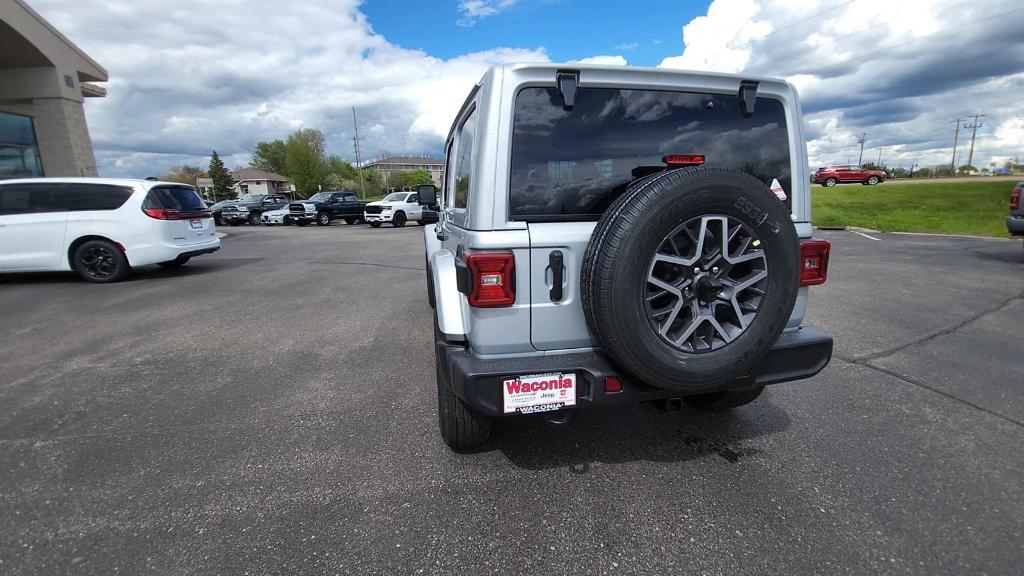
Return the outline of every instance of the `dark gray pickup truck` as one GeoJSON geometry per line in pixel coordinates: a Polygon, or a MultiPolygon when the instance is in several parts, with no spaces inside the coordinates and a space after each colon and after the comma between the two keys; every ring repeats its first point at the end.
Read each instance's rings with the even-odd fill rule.
{"type": "Polygon", "coordinates": [[[328,226],[332,220],[343,219],[348,225],[363,221],[363,213],[366,203],[358,200],[355,193],[350,191],[324,191],[316,194],[307,199],[289,204],[289,216],[293,222],[299,226],[304,226],[314,221],[321,226],[328,226]]]}
{"type": "Polygon", "coordinates": [[[232,225],[242,224],[247,222],[252,225],[260,225],[261,212],[283,208],[287,203],[287,197],[281,194],[266,194],[264,195],[251,195],[244,197],[235,203],[223,206],[220,212],[220,217],[223,222],[232,225]]]}

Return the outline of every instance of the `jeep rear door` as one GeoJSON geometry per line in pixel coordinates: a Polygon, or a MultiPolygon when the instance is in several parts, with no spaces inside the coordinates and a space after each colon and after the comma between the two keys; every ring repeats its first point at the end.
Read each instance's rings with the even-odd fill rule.
{"type": "Polygon", "coordinates": [[[743,117],[736,95],[582,87],[577,90],[574,109],[564,109],[560,93],[554,87],[525,87],[518,92],[514,108],[510,173],[509,220],[527,222],[530,236],[530,264],[531,342],[540,351],[594,346],[582,312],[580,278],[583,257],[595,224],[607,207],[638,177],[667,169],[661,158],[667,154],[704,155],[706,165],[739,170],[753,175],[769,186],[776,178],[787,193],[787,206],[792,202],[790,147],[785,111],[781,100],[759,97],[753,117],[743,117]]]}

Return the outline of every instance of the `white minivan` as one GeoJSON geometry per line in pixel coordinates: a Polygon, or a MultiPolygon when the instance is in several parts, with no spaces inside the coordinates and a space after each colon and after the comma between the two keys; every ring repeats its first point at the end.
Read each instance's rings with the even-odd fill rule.
{"type": "Polygon", "coordinates": [[[220,246],[212,215],[193,187],[179,183],[129,179],[91,178],[35,178],[0,181],[0,272],[74,271],[91,282],[113,282],[123,279],[133,267],[150,264],[158,264],[166,267],[182,265],[194,256],[215,252],[220,246]]]}

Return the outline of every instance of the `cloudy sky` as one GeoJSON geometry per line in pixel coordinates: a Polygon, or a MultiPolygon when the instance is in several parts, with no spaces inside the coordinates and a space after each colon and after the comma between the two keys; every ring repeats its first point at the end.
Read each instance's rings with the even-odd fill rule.
{"type": "MultiPolygon", "coordinates": [[[[582,61],[783,76],[800,88],[812,164],[857,161],[857,134],[867,132],[865,158],[897,165],[950,163],[956,119],[984,113],[974,151],[976,167],[1024,154],[1024,7],[1019,0],[717,0],[709,3],[633,0],[628,11],[612,0],[459,0],[414,3],[395,0],[220,0],[111,0],[102,4],[72,0],[28,0],[32,6],[110,71],[107,98],[87,100],[86,111],[102,176],[146,176],[185,163],[205,166],[212,148],[225,157],[229,166],[244,166],[256,141],[281,138],[298,127],[316,127],[326,132],[329,151],[352,159],[352,106],[357,107],[365,156],[393,153],[438,154],[451,120],[470,87],[490,64],[518,61],[582,61]]],[[[961,138],[960,152],[966,162],[968,139],[961,138]]]]}

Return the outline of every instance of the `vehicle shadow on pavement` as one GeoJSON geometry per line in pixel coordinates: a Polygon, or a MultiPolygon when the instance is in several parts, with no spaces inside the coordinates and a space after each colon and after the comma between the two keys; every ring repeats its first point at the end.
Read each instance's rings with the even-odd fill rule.
{"type": "MultiPolygon", "coordinates": [[[[133,268],[131,273],[123,280],[114,284],[121,284],[142,281],[150,281],[163,278],[198,276],[252,264],[264,260],[260,258],[221,258],[214,261],[192,263],[176,268],[163,268],[156,265],[133,268]]],[[[87,285],[91,284],[76,273],[71,271],[63,272],[31,272],[4,274],[0,275],[0,284],[78,284],[87,285]]]]}
{"type": "Polygon", "coordinates": [[[640,405],[616,410],[599,410],[578,413],[568,425],[551,425],[542,416],[500,422],[489,442],[482,447],[482,451],[498,449],[517,467],[533,470],[542,470],[566,467],[573,473],[586,473],[592,463],[621,463],[637,461],[678,462],[713,457],[731,464],[760,453],[762,449],[746,445],[746,441],[783,431],[789,427],[791,421],[787,413],[772,403],[767,392],[756,403],[730,411],[714,413],[683,407],[680,411],[655,412],[640,405]]]}

